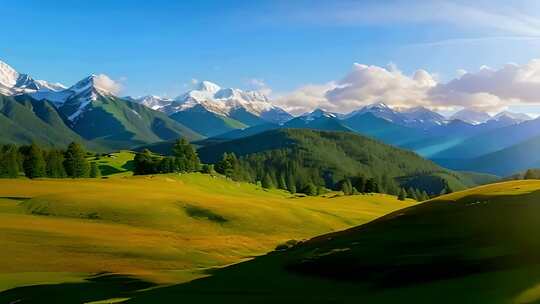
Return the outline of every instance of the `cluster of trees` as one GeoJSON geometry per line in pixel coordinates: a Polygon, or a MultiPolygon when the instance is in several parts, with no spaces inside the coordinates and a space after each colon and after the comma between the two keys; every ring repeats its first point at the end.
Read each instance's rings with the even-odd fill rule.
{"type": "Polygon", "coordinates": [[[165,157],[153,154],[152,152],[146,149],[140,153],[137,154],[134,159],[134,174],[139,175],[165,173],[182,172],[193,172],[201,170],[201,162],[193,146],[186,139],[180,139],[175,142],[172,149],[172,156],[165,156],[165,157]]]}
{"type": "MultiPolygon", "coordinates": [[[[315,167],[306,167],[299,159],[303,158],[302,151],[275,150],[266,152],[248,155],[240,158],[233,153],[224,153],[221,159],[214,166],[215,171],[224,175],[234,180],[258,183],[264,188],[270,189],[274,188],[286,190],[292,193],[303,193],[307,195],[319,195],[329,190],[327,189],[341,191],[346,195],[373,193],[384,193],[398,196],[401,189],[394,179],[387,175],[370,177],[360,176],[342,179],[337,182],[327,183],[333,180],[332,171],[322,172],[315,167]]],[[[409,191],[405,191],[405,197],[418,200],[424,200],[430,198],[426,192],[411,188],[409,191]]]]}
{"type": "Polygon", "coordinates": [[[39,178],[43,177],[56,178],[64,178],[68,177],[75,178],[97,178],[102,175],[96,163],[90,163],[87,159],[87,154],[83,146],[77,143],[71,143],[66,150],[58,150],[54,149],[48,150],[42,148],[36,144],[18,147],[13,145],[8,145],[0,146],[0,177],[9,178],[15,178],[19,176],[23,173],[27,178],[39,178]]]}
{"type": "Polygon", "coordinates": [[[419,189],[409,188],[406,191],[405,188],[401,188],[399,193],[398,195],[398,199],[403,201],[407,198],[412,199],[418,201],[422,201],[429,200],[430,196],[425,192],[427,191],[420,191],[419,189]]]}

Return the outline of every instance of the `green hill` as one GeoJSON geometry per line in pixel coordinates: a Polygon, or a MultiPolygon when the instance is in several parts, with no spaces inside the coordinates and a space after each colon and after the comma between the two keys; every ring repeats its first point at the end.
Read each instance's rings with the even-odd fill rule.
{"type": "Polygon", "coordinates": [[[53,105],[46,101],[37,101],[26,96],[8,97],[0,94],[0,143],[27,144],[34,142],[47,146],[63,148],[72,141],[82,142],[91,148],[98,147],[88,142],[67,126],[65,117],[60,113],[56,109],[53,105]]]}
{"type": "MultiPolygon", "coordinates": [[[[220,267],[266,253],[277,245],[290,239],[303,239],[364,223],[384,214],[416,204],[412,200],[398,201],[395,197],[384,195],[371,195],[312,197],[294,196],[283,191],[262,189],[252,184],[235,182],[220,176],[205,175],[196,173],[109,178],[105,179],[56,179],[52,180],[0,179],[0,291],[16,287],[40,284],[67,283],[56,286],[45,285],[0,292],[0,303],[83,303],[117,297],[124,297],[126,292],[134,288],[146,288],[149,284],[139,284],[125,275],[161,284],[177,283],[204,276],[209,269],[220,267]],[[93,275],[106,272],[118,275],[100,280],[93,275]]],[[[123,168],[130,153],[123,152],[113,160],[103,159],[104,163],[123,168]]]]}
{"type": "MultiPolygon", "coordinates": [[[[200,148],[198,152],[203,162],[214,163],[218,161],[225,152],[232,152],[239,156],[248,179],[252,181],[261,180],[266,174],[279,175],[295,172],[294,176],[300,176],[317,184],[332,188],[342,179],[355,177],[361,175],[368,177],[392,178],[398,181],[403,187],[415,186],[430,193],[438,194],[448,184],[454,191],[477,185],[477,180],[468,175],[451,171],[443,168],[430,161],[422,158],[415,153],[390,146],[375,140],[349,132],[331,132],[300,129],[279,129],[265,132],[252,136],[200,148]]],[[[496,177],[484,176],[487,181],[493,181],[496,177]]]]}
{"type": "Polygon", "coordinates": [[[213,113],[199,105],[187,110],[178,112],[171,115],[170,118],[188,127],[203,136],[210,137],[238,129],[246,128],[247,125],[231,118],[213,113]]]}
{"type": "Polygon", "coordinates": [[[520,181],[489,185],[449,195],[392,213],[367,224],[340,232],[320,236],[284,251],[275,252],[248,262],[215,271],[211,277],[176,286],[155,289],[137,295],[127,303],[172,303],[180,300],[188,302],[213,303],[218,299],[222,303],[485,303],[537,303],[540,299],[540,242],[537,236],[540,226],[540,181],[520,181]]]}
{"type": "Polygon", "coordinates": [[[101,96],[91,103],[82,115],[75,120],[72,127],[79,134],[86,139],[100,144],[107,147],[112,150],[119,149],[125,149],[145,144],[185,137],[189,140],[199,139],[201,136],[195,132],[181,124],[171,119],[161,112],[152,110],[140,104],[109,96],[101,96]]]}
{"type": "Polygon", "coordinates": [[[533,138],[501,150],[475,158],[462,161],[454,161],[451,165],[457,168],[500,175],[501,176],[506,176],[531,168],[536,168],[540,167],[540,136],[538,136],[533,138]]]}

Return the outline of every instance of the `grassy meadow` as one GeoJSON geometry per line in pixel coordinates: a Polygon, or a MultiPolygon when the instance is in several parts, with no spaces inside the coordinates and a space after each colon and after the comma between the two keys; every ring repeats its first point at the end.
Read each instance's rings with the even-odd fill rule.
{"type": "MultiPolygon", "coordinates": [[[[402,202],[391,196],[377,195],[342,196],[331,194],[325,197],[300,197],[278,190],[264,190],[252,184],[233,182],[222,177],[199,174],[167,175],[124,177],[125,171],[113,178],[95,179],[44,179],[40,180],[12,179],[0,180],[0,273],[0,291],[25,285],[67,282],[80,282],[97,273],[115,273],[133,276],[159,284],[179,283],[205,275],[205,270],[238,262],[271,251],[279,244],[291,239],[303,239],[365,223],[387,213],[413,205],[413,201],[402,202]]],[[[123,157],[114,159],[116,168],[122,168],[130,157],[123,152],[123,157]]]]}
{"type": "Polygon", "coordinates": [[[509,304],[540,303],[540,241],[537,236],[540,228],[540,179],[492,184],[440,197],[430,201],[394,212],[364,225],[342,231],[320,236],[283,252],[276,252],[242,263],[214,271],[212,276],[179,285],[153,289],[132,295],[128,303],[306,303],[502,303],[509,304]]]}

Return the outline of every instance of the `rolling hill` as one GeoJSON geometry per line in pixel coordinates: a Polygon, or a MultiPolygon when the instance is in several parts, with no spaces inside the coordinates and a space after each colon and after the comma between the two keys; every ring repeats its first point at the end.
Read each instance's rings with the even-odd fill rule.
{"type": "Polygon", "coordinates": [[[129,276],[164,284],[180,282],[207,275],[206,271],[214,267],[235,263],[272,250],[275,246],[290,239],[302,239],[364,223],[389,212],[412,205],[413,201],[399,201],[394,197],[383,195],[371,195],[315,197],[294,196],[282,191],[266,190],[251,184],[235,182],[222,177],[199,174],[172,174],[155,176],[122,177],[103,179],[28,180],[24,179],[0,179],[0,290],[36,284],[69,283],[60,285],[61,293],[51,286],[39,287],[37,293],[24,288],[0,293],[0,303],[44,303],[85,303],[119,296],[131,288],[146,288],[149,284],[137,285],[129,276]],[[77,282],[98,282],[94,274],[105,272],[124,276],[105,278],[100,290],[79,290],[77,282]],[[120,283],[119,291],[112,287],[120,283]]]}
{"type": "MultiPolygon", "coordinates": [[[[430,193],[438,193],[448,184],[454,191],[477,185],[472,174],[467,175],[445,169],[428,160],[424,159],[412,152],[393,147],[372,139],[349,132],[333,132],[299,129],[278,129],[265,132],[248,137],[207,146],[200,148],[198,152],[203,162],[214,163],[221,159],[224,152],[232,152],[241,157],[246,168],[252,174],[251,179],[259,180],[270,171],[286,172],[295,167],[299,174],[308,176],[316,183],[323,184],[327,187],[334,188],[339,181],[346,177],[355,177],[361,174],[365,176],[386,176],[396,179],[403,187],[415,186],[430,193]]],[[[484,176],[486,181],[493,181],[496,177],[484,176]]]]}
{"type": "Polygon", "coordinates": [[[160,288],[137,294],[127,303],[175,302],[180,300],[201,303],[213,303],[217,300],[226,303],[411,303],[536,303],[540,300],[538,285],[540,278],[540,244],[536,233],[540,227],[539,181],[517,181],[484,186],[449,195],[392,213],[367,224],[343,231],[320,236],[310,240],[247,262],[214,271],[212,276],[181,285],[160,288]]]}

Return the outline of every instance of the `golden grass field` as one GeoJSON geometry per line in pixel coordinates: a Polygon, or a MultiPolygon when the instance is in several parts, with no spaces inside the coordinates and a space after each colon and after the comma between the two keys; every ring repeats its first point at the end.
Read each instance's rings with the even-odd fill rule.
{"type": "Polygon", "coordinates": [[[412,201],[403,202],[386,195],[374,195],[311,197],[297,197],[279,190],[268,191],[251,184],[233,182],[222,177],[193,173],[195,174],[122,177],[103,179],[60,180],[46,179],[42,180],[10,179],[0,180],[0,276],[0,290],[32,284],[80,281],[89,275],[101,272],[130,274],[159,283],[181,282],[202,276],[204,269],[235,263],[272,250],[276,245],[291,239],[303,239],[365,223],[380,216],[417,203],[412,201]]]}

